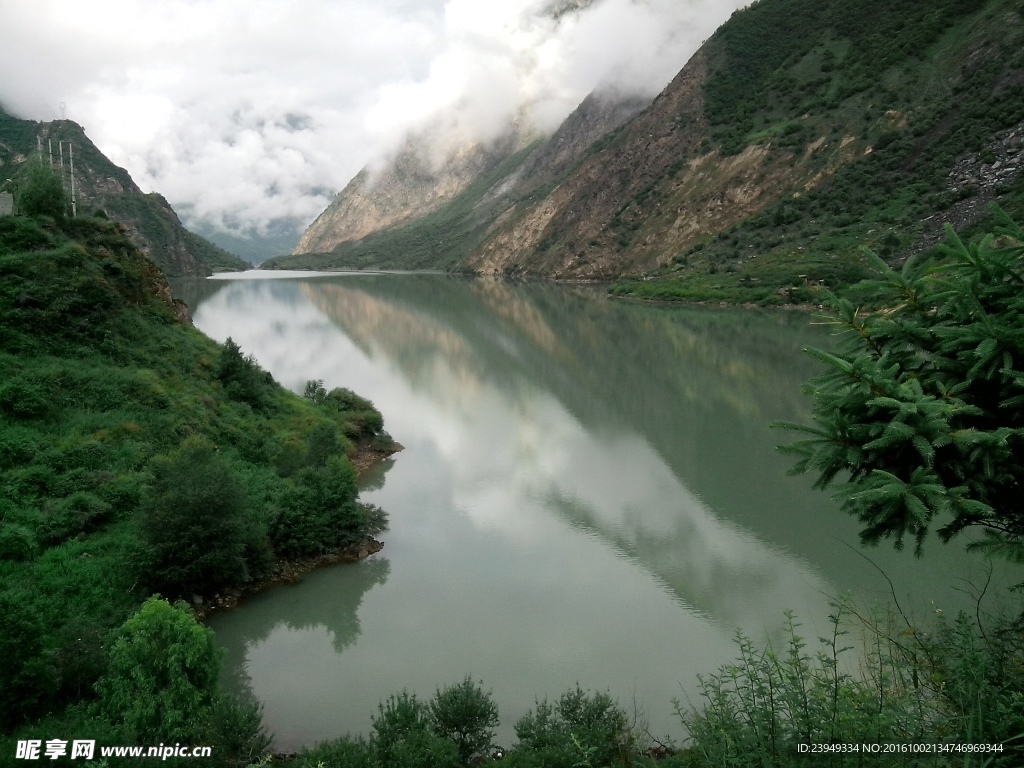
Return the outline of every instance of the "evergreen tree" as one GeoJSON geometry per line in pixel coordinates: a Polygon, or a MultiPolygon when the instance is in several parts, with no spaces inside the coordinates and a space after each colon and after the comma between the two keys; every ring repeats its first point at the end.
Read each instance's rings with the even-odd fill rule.
{"type": "Polygon", "coordinates": [[[828,368],[808,384],[814,399],[814,426],[782,424],[810,436],[783,449],[800,456],[794,472],[817,472],[819,488],[846,477],[837,494],[844,508],[863,522],[862,539],[870,544],[891,537],[899,549],[907,535],[914,538],[917,553],[934,522],[943,541],[972,525],[984,528],[990,536],[985,544],[1018,559],[1024,558],[1024,489],[1021,484],[1024,474],[1024,232],[997,209],[1000,225],[995,232],[967,245],[950,229],[935,261],[908,260],[898,273],[870,253],[882,277],[871,284],[881,308],[864,312],[848,301],[833,298],[829,322],[842,331],[838,351],[807,350],[828,368]]]}

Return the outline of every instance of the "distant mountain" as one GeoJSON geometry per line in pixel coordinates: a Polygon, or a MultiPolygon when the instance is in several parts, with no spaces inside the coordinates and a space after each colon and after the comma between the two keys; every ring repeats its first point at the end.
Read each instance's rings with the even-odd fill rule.
{"type": "Polygon", "coordinates": [[[270,259],[263,268],[313,268],[343,266],[394,268],[464,268],[493,225],[507,210],[512,200],[542,194],[572,169],[596,141],[637,114],[650,100],[606,93],[588,97],[550,138],[520,124],[510,123],[504,136],[489,143],[467,142],[440,154],[431,144],[429,132],[409,139],[401,152],[381,171],[374,174],[364,168],[304,233],[291,258],[270,259]]]}
{"type": "MultiPolygon", "coordinates": [[[[1019,216],[1024,210],[1024,0],[761,0],[736,13],[711,37],[653,103],[629,121],[588,121],[599,99],[585,101],[554,136],[527,149],[515,160],[482,172],[463,193],[425,215],[395,207],[392,224],[341,244],[321,240],[328,253],[273,260],[269,266],[432,266],[495,274],[527,274],[569,279],[626,280],[616,290],[633,295],[766,302],[808,300],[815,285],[847,285],[865,275],[858,249],[864,244],[893,261],[932,246],[941,235],[943,220],[965,229],[980,223],[993,200],[1019,216]],[[557,157],[558,143],[571,148],[558,163],[539,159],[557,157]]],[[[351,226],[343,216],[334,226],[351,226]]]]}
{"type": "Polygon", "coordinates": [[[52,144],[55,167],[60,165],[59,142],[65,142],[65,178],[70,179],[69,143],[73,147],[77,208],[80,213],[92,213],[99,209],[126,227],[129,236],[138,248],[169,276],[208,275],[215,271],[232,271],[248,269],[251,265],[185,228],[165,198],[155,193],[144,194],[125,170],[115,165],[99,151],[78,124],[66,119],[42,123],[15,118],[0,110],[0,172],[5,178],[16,173],[17,167],[37,152],[38,140],[42,140],[44,156],[48,160],[52,144]]]}
{"type": "MultiPolygon", "coordinates": [[[[255,236],[238,235],[225,232],[207,224],[197,223],[193,220],[189,225],[193,231],[215,245],[233,254],[254,265],[259,264],[270,258],[290,254],[297,244],[300,233],[285,225],[255,236]]],[[[180,208],[186,221],[190,221],[189,212],[180,208]]]]}
{"type": "Polygon", "coordinates": [[[530,130],[519,125],[510,125],[507,133],[497,140],[488,142],[470,141],[456,145],[438,157],[431,145],[428,133],[410,137],[392,161],[382,170],[374,172],[368,169],[361,170],[304,233],[295,249],[294,254],[344,253],[349,258],[365,264],[386,264],[393,254],[401,254],[401,262],[412,265],[449,266],[466,257],[475,240],[477,223],[488,219],[478,206],[489,182],[503,177],[522,160],[524,148],[537,138],[530,130]]]}

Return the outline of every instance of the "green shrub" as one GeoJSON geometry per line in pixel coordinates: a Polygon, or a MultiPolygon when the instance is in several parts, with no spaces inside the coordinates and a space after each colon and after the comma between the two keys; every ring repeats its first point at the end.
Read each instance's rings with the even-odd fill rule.
{"type": "Polygon", "coordinates": [[[336,427],[332,424],[326,423],[320,423],[311,430],[307,438],[306,465],[312,467],[323,467],[329,459],[340,456],[343,452],[343,446],[336,427]]]}
{"type": "Polygon", "coordinates": [[[121,626],[111,647],[109,671],[98,686],[103,712],[115,722],[124,723],[140,743],[185,742],[199,744],[208,731],[208,725],[215,700],[220,660],[212,631],[197,624],[190,611],[182,603],[175,606],[153,596],[121,626]]]}
{"type": "MultiPolygon", "coordinates": [[[[760,768],[858,765],[857,755],[839,753],[809,754],[797,751],[798,744],[910,744],[914,743],[1001,744],[1001,751],[986,754],[978,764],[993,766],[1020,766],[1024,733],[1024,633],[1018,619],[988,618],[959,616],[949,624],[940,616],[935,626],[915,629],[888,613],[863,616],[845,603],[834,605],[829,636],[820,639],[821,650],[812,655],[797,632],[799,626],[788,614],[786,648],[757,650],[746,636],[737,634],[738,659],[712,675],[700,678],[700,703],[676,708],[691,738],[685,754],[692,765],[756,766],[760,768]],[[850,626],[862,632],[862,643],[849,643],[850,626]]],[[[937,762],[934,753],[901,752],[871,757],[877,765],[923,766],[973,764],[957,755],[951,762],[937,762]]]]}
{"type": "Polygon", "coordinates": [[[380,765],[398,768],[454,768],[460,765],[459,755],[457,746],[436,733],[433,729],[428,705],[421,701],[413,694],[404,691],[399,694],[390,696],[387,701],[378,705],[378,714],[374,716],[370,744],[380,765]]]}
{"type": "Polygon", "coordinates": [[[271,386],[274,382],[270,374],[261,368],[252,355],[244,356],[236,343],[229,337],[224,343],[215,372],[216,377],[222,384],[229,397],[248,404],[258,410],[266,408],[271,402],[271,386]]]}
{"type": "Polygon", "coordinates": [[[38,222],[21,217],[0,216],[0,255],[50,249],[55,245],[54,236],[39,226],[38,222]]]}
{"type": "Polygon", "coordinates": [[[537,703],[535,709],[523,716],[514,726],[519,741],[512,753],[513,765],[541,765],[550,768],[575,768],[579,766],[605,766],[630,764],[635,751],[635,738],[628,725],[626,715],[608,694],[584,692],[578,685],[575,689],[565,692],[553,706],[545,700],[537,703]]]}
{"type": "Polygon", "coordinates": [[[499,724],[498,710],[489,692],[485,691],[468,676],[461,683],[438,690],[428,707],[429,715],[435,733],[455,744],[463,764],[468,766],[474,759],[485,757],[493,745],[494,728],[499,724]]]}
{"type": "Polygon", "coordinates": [[[0,528],[0,560],[22,561],[30,559],[36,554],[37,546],[35,538],[30,530],[24,526],[10,523],[1,523],[0,528]]]}
{"type": "Polygon", "coordinates": [[[257,701],[250,699],[239,700],[224,694],[219,694],[214,699],[209,711],[207,730],[204,740],[214,746],[214,755],[224,766],[247,766],[259,763],[270,748],[272,740],[264,728],[262,721],[262,707],[257,701]]]}
{"type": "Polygon", "coordinates": [[[3,630],[0,634],[0,677],[0,730],[5,731],[22,722],[27,718],[37,714],[53,684],[53,673],[45,655],[43,627],[29,597],[24,594],[5,591],[0,593],[0,616],[3,622],[3,630]]]}
{"type": "Polygon", "coordinates": [[[55,634],[55,648],[51,651],[58,687],[55,698],[58,702],[71,702],[95,697],[94,685],[106,671],[108,661],[106,643],[109,639],[109,628],[98,622],[78,616],[73,616],[55,634]]]}
{"type": "Polygon", "coordinates": [[[373,403],[369,400],[360,396],[351,390],[346,388],[339,387],[331,390],[325,397],[323,402],[340,412],[351,411],[365,411],[374,410],[373,403]]]}
{"type": "Polygon", "coordinates": [[[135,510],[140,505],[143,495],[146,480],[148,476],[142,473],[126,473],[112,476],[104,476],[95,491],[96,495],[109,505],[115,513],[135,510]]]}
{"type": "Polygon", "coordinates": [[[35,457],[39,450],[39,443],[35,432],[31,430],[6,424],[0,434],[0,466],[9,468],[21,464],[27,463],[35,457]]]}
{"type": "Polygon", "coordinates": [[[282,502],[282,508],[270,525],[270,539],[275,551],[286,557],[307,556],[358,543],[379,529],[356,502],[357,491],[354,471],[345,457],[330,457],[321,467],[306,467],[296,473],[282,502]]]}
{"type": "Polygon", "coordinates": [[[347,768],[380,768],[380,764],[371,746],[361,738],[343,737],[336,740],[320,744],[315,747],[303,750],[293,768],[322,768],[326,766],[343,766],[347,768]]]}
{"type": "Polygon", "coordinates": [[[48,546],[52,546],[80,534],[90,532],[107,520],[110,512],[110,505],[91,493],[80,491],[59,500],[50,506],[39,526],[38,531],[41,542],[48,546]]]}
{"type": "Polygon", "coordinates": [[[67,214],[70,207],[70,201],[59,176],[41,161],[30,161],[19,178],[15,199],[19,214],[26,216],[48,216],[62,220],[67,214]]]}
{"type": "Polygon", "coordinates": [[[178,450],[154,460],[151,467],[154,479],[152,489],[143,506],[139,529],[143,547],[140,557],[147,585],[153,590],[174,596],[211,593],[225,587],[238,585],[248,580],[249,572],[245,558],[248,506],[245,490],[228,461],[210,444],[201,440],[189,440],[178,450]]]}
{"type": "Polygon", "coordinates": [[[40,384],[22,379],[16,379],[6,383],[0,390],[0,410],[13,418],[26,420],[46,417],[51,411],[52,407],[51,403],[52,393],[48,391],[40,384]]]}

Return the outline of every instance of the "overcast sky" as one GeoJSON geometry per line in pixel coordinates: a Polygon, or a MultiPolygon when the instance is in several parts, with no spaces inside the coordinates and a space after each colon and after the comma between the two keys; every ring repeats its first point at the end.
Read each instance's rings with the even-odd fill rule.
{"type": "Polygon", "coordinates": [[[301,231],[361,167],[394,151],[408,133],[428,123],[443,124],[450,133],[486,139],[499,133],[514,115],[524,115],[543,130],[552,130],[591,90],[614,87],[653,96],[667,84],[697,48],[745,0],[246,0],[0,0],[0,103],[20,117],[45,121],[65,116],[79,123],[113,161],[127,169],[144,190],[162,192],[188,222],[256,235],[285,220],[301,231]],[[568,5],[585,7],[559,16],[551,8],[568,5]]]}

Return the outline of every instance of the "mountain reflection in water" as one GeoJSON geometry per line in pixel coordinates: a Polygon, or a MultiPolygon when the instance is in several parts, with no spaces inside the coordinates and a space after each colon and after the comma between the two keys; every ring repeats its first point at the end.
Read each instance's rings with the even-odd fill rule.
{"type": "MultiPolygon", "coordinates": [[[[847,588],[868,599],[888,596],[889,585],[856,551],[856,526],[804,478],[786,477],[787,461],[773,450],[786,436],[767,429],[774,420],[807,420],[809,404],[799,390],[815,366],[800,350],[807,344],[828,345],[828,337],[799,314],[644,306],[611,301],[595,289],[454,279],[435,275],[356,275],[302,280],[223,281],[194,311],[196,326],[220,341],[229,335],[285,385],[299,392],[308,378],[350,388],[376,402],[392,435],[405,446],[363,496],[390,512],[385,551],[369,562],[313,574],[301,586],[276,589],[211,622],[228,651],[227,684],[259,697],[281,749],[368,729],[377,702],[405,687],[425,696],[470,674],[493,690],[502,714],[501,742],[512,742],[511,726],[540,696],[554,697],[577,682],[644,705],[654,733],[679,733],[669,702],[736,653],[729,640],[738,627],[760,642],[780,643],[785,609],[795,610],[812,640],[824,632],[831,596],[847,588]]],[[[921,611],[957,599],[948,588],[971,560],[955,545],[929,561],[879,548],[869,554],[921,611]]]]}

